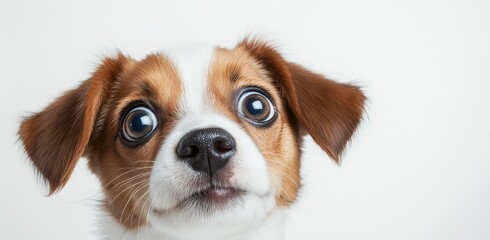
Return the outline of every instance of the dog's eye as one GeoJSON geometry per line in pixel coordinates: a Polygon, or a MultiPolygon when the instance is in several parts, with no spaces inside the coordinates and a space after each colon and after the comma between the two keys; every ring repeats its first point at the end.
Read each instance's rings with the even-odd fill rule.
{"type": "Polygon", "coordinates": [[[124,119],[122,127],[122,135],[124,138],[126,140],[133,143],[137,143],[143,141],[147,137],[156,129],[157,123],[157,119],[155,115],[149,108],[142,106],[138,106],[128,111],[124,119]]]}
{"type": "Polygon", "coordinates": [[[237,106],[237,110],[240,115],[250,121],[257,124],[267,124],[272,122],[276,116],[276,112],[275,108],[267,94],[261,91],[253,90],[247,90],[240,95],[237,106]]]}

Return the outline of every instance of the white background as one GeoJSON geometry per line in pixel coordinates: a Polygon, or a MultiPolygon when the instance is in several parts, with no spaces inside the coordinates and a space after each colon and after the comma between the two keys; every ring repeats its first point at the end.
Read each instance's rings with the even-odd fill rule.
{"type": "Polygon", "coordinates": [[[96,199],[100,196],[99,185],[82,160],[65,189],[53,197],[44,197],[45,193],[16,140],[16,132],[22,117],[40,110],[62,93],[90,76],[101,56],[112,53],[117,49],[139,58],[150,52],[174,46],[205,42],[230,47],[247,33],[262,36],[279,46],[285,57],[342,82],[355,81],[362,85],[370,100],[366,118],[343,158],[343,165],[339,168],[308,138],[305,145],[304,188],[300,201],[293,207],[287,228],[289,239],[490,239],[490,1],[410,0],[402,1],[382,0],[376,1],[348,0],[326,1],[140,1],[133,3],[118,1],[1,1],[0,9],[0,239],[95,239],[94,232],[98,212],[96,199]]]}

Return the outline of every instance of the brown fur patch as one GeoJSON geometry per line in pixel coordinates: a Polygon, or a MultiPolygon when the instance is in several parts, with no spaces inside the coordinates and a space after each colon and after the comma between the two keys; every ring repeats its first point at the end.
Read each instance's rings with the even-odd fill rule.
{"type": "Polygon", "coordinates": [[[267,44],[254,39],[245,39],[237,47],[244,49],[257,59],[260,63],[268,72],[270,77],[276,81],[282,95],[287,102],[288,106],[297,119],[300,126],[303,130],[310,134],[317,144],[333,159],[338,163],[340,162],[340,156],[346,144],[351,137],[358,125],[361,119],[364,107],[365,97],[358,87],[353,85],[338,83],[308,70],[297,64],[286,62],[274,48],[267,44]]]}
{"type": "Polygon", "coordinates": [[[49,184],[51,194],[63,187],[68,180],[75,166],[88,144],[94,128],[94,124],[97,115],[103,102],[107,100],[108,96],[106,89],[117,82],[118,74],[132,61],[121,54],[114,58],[108,58],[103,62],[98,70],[94,73],[92,78],[84,82],[77,88],[66,93],[61,97],[56,100],[43,111],[25,119],[22,123],[19,132],[20,137],[24,144],[25,149],[29,157],[40,173],[49,184]]]}
{"type": "Polygon", "coordinates": [[[291,72],[297,98],[302,108],[294,110],[302,127],[308,132],[319,146],[333,159],[340,164],[340,156],[344,148],[359,124],[362,117],[364,107],[365,97],[358,87],[353,85],[338,83],[310,71],[296,64],[290,63],[288,65],[291,72]]]}
{"type": "MultiPolygon", "coordinates": [[[[291,122],[291,130],[295,133],[298,128],[310,134],[317,144],[333,159],[339,164],[340,156],[346,144],[351,137],[360,122],[363,111],[365,97],[358,87],[352,85],[337,83],[322,76],[314,73],[296,64],[286,62],[274,48],[257,40],[244,39],[237,47],[251,55],[267,73],[268,77],[272,79],[288,110],[287,121],[291,122]]],[[[296,196],[300,182],[299,173],[299,158],[295,161],[279,167],[287,171],[281,172],[284,176],[282,186],[283,196],[278,198],[278,203],[289,204],[295,199],[287,196],[296,196]]],[[[301,142],[297,139],[287,139],[287,141],[301,142]]]]}
{"type": "Polygon", "coordinates": [[[110,58],[105,60],[91,78],[83,83],[80,87],[67,93],[57,100],[43,111],[25,120],[22,125],[19,133],[31,160],[50,185],[51,193],[63,187],[70,175],[76,163],[83,153],[88,157],[90,169],[100,178],[105,194],[105,208],[126,228],[135,228],[145,223],[148,206],[148,183],[153,161],[162,141],[175,124],[177,105],[182,91],[176,69],[164,56],[155,54],[139,62],[132,60],[121,55],[114,59],[110,58]],[[124,109],[134,101],[145,102],[153,108],[159,121],[158,130],[142,147],[128,147],[119,140],[119,130],[124,109]]]}
{"type": "Polygon", "coordinates": [[[289,119],[287,110],[273,80],[269,78],[258,62],[243,49],[238,48],[232,50],[222,49],[218,49],[215,54],[215,58],[210,68],[208,89],[213,101],[213,106],[217,106],[218,110],[241,125],[254,141],[267,162],[269,176],[276,191],[276,198],[278,205],[283,206],[291,203],[295,200],[300,183],[299,168],[299,158],[300,152],[297,132],[289,119]],[[261,88],[270,94],[278,112],[278,116],[272,124],[266,127],[257,127],[242,119],[236,114],[235,105],[237,94],[240,89],[251,86],[261,88]]]}
{"type": "Polygon", "coordinates": [[[133,69],[121,77],[121,89],[116,95],[116,99],[106,130],[104,147],[99,150],[103,152],[98,161],[98,169],[100,178],[106,193],[106,207],[126,228],[136,228],[146,222],[146,214],[149,208],[148,199],[148,184],[154,159],[165,137],[175,125],[178,102],[182,91],[177,71],[171,62],[161,55],[149,55],[148,57],[135,65],[133,69]],[[126,107],[131,103],[136,101],[146,102],[153,108],[159,121],[158,130],[143,147],[128,147],[118,140],[114,141],[118,134],[120,123],[120,117],[126,107]]]}

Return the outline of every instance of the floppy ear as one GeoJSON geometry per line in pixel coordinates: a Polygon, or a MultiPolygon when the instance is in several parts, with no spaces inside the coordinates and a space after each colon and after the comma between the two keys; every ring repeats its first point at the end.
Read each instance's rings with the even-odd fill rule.
{"type": "Polygon", "coordinates": [[[118,74],[122,71],[123,67],[129,60],[120,54],[116,59],[106,59],[94,74],[91,79],[85,81],[77,88],[67,92],[52,103],[41,112],[26,118],[22,123],[19,130],[19,136],[23,143],[26,152],[42,177],[49,183],[50,189],[50,195],[63,187],[68,180],[75,166],[88,144],[92,133],[95,120],[101,104],[107,96],[108,88],[117,80],[118,74]]]}
{"type": "Polygon", "coordinates": [[[353,85],[338,83],[310,71],[296,64],[286,62],[274,48],[266,44],[256,40],[250,40],[246,39],[237,46],[248,51],[252,56],[256,58],[273,79],[277,82],[281,94],[286,101],[292,113],[293,113],[302,129],[312,136],[313,140],[334,160],[340,164],[340,156],[345,146],[355,131],[361,119],[363,112],[365,97],[358,87],[353,85]]]}
{"type": "Polygon", "coordinates": [[[361,119],[363,112],[365,97],[358,87],[353,85],[338,83],[310,71],[296,64],[288,63],[296,93],[299,109],[292,109],[301,125],[312,137],[319,146],[333,159],[339,164],[340,162],[340,156],[345,146],[355,131],[361,119]]]}

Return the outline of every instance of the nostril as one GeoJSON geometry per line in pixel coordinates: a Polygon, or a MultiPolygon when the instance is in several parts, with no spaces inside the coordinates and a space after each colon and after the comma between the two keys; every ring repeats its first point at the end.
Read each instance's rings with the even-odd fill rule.
{"type": "Polygon", "coordinates": [[[187,149],[188,154],[184,156],[187,157],[194,157],[198,155],[199,151],[199,150],[198,146],[194,145],[190,145],[192,146],[188,146],[187,149]]]}
{"type": "Polygon", "coordinates": [[[195,157],[198,155],[199,151],[199,147],[195,145],[189,145],[187,146],[178,148],[178,155],[182,157],[195,157]]]}
{"type": "Polygon", "coordinates": [[[234,145],[231,141],[227,141],[221,140],[217,139],[219,140],[215,140],[213,144],[214,144],[213,146],[216,152],[217,151],[219,153],[226,153],[234,149],[235,146],[234,145]]]}

